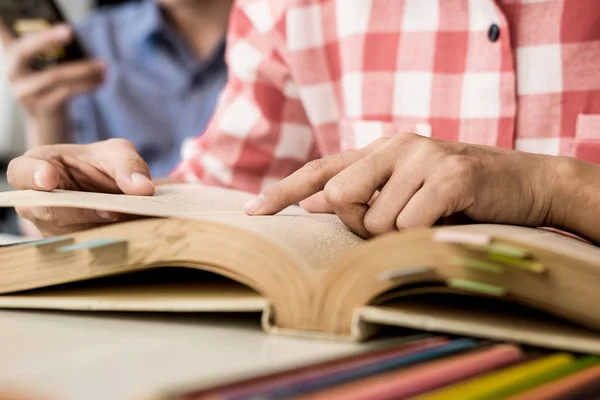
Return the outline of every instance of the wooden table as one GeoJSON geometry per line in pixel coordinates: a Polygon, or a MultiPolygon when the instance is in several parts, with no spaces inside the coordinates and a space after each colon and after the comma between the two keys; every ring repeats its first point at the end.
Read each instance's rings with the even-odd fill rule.
{"type": "Polygon", "coordinates": [[[49,399],[64,400],[129,400],[165,387],[192,382],[208,383],[352,353],[365,348],[354,344],[315,341],[265,335],[260,328],[258,315],[203,315],[106,314],[18,311],[0,311],[0,387],[17,387],[47,395],[49,399]]]}

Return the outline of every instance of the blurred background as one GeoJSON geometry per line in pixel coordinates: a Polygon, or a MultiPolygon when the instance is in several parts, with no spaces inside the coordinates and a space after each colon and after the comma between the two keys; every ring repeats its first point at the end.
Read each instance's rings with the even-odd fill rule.
{"type": "MultiPolygon", "coordinates": [[[[2,45],[0,43],[0,168],[4,171],[6,165],[11,158],[22,153],[24,149],[23,120],[21,111],[13,100],[6,79],[4,71],[4,61],[2,45]]],[[[75,22],[79,21],[83,18],[94,8],[108,6],[136,0],[57,0],[70,20],[75,22]]],[[[1,173],[0,189],[6,189],[5,178],[5,174],[1,173]]]]}
{"type": "MultiPolygon", "coordinates": [[[[21,154],[25,151],[24,130],[24,122],[23,113],[12,97],[9,86],[6,80],[4,69],[4,50],[0,43],[0,191],[9,189],[7,184],[5,171],[8,163],[12,158],[21,154]]],[[[60,5],[67,16],[71,21],[76,22],[80,21],[92,10],[96,8],[109,6],[133,1],[137,0],[56,0],[60,5]]],[[[0,233],[4,222],[4,210],[0,209],[0,233]]]]}

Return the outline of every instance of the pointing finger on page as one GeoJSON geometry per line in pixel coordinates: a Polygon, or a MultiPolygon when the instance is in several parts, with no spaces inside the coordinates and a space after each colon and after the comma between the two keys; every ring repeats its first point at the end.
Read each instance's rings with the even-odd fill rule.
{"type": "Polygon", "coordinates": [[[386,139],[380,139],[361,149],[350,151],[330,156],[310,162],[248,203],[245,208],[245,212],[250,215],[270,215],[275,214],[292,205],[298,203],[323,190],[328,181],[350,165],[366,156],[382,144],[386,139]]]}
{"type": "Polygon", "coordinates": [[[363,157],[365,155],[358,151],[352,151],[311,161],[286,178],[270,188],[253,200],[246,204],[245,208],[245,212],[250,215],[268,215],[275,214],[292,205],[298,203],[323,190],[328,181],[349,165],[363,157]]]}

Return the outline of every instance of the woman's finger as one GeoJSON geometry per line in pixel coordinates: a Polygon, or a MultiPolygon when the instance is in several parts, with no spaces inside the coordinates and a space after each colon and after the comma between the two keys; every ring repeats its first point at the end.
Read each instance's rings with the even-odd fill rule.
{"type": "Polygon", "coordinates": [[[346,152],[312,161],[275,185],[246,205],[245,212],[251,215],[264,215],[275,214],[292,205],[298,203],[323,190],[328,181],[338,173],[351,164],[365,155],[359,152],[346,152]]]}
{"type": "Polygon", "coordinates": [[[396,219],[396,226],[398,230],[418,228],[428,228],[433,226],[440,219],[452,214],[456,211],[451,209],[452,204],[456,204],[455,198],[457,194],[451,188],[434,183],[426,182],[409,200],[396,219]]]}
{"type": "Polygon", "coordinates": [[[60,178],[59,173],[54,165],[50,162],[46,160],[36,158],[26,154],[26,155],[13,159],[9,164],[7,172],[8,183],[15,188],[19,190],[25,190],[30,189],[44,191],[50,191],[56,189],[60,183],[60,178]]]}
{"type": "Polygon", "coordinates": [[[322,191],[321,191],[303,201],[300,202],[301,207],[306,211],[313,213],[333,213],[333,209],[325,199],[322,191]]]}
{"type": "Polygon", "coordinates": [[[395,170],[390,178],[380,191],[378,196],[364,216],[364,227],[374,236],[396,230],[396,219],[406,205],[423,184],[424,177],[421,169],[412,167],[410,159],[405,161],[400,166],[396,166],[395,170]]]}
{"type": "Polygon", "coordinates": [[[378,139],[362,149],[340,153],[310,162],[257,197],[246,205],[245,210],[248,215],[265,215],[274,214],[294,204],[298,203],[323,190],[327,182],[347,167],[379,148],[388,139],[378,139]]]}
{"type": "Polygon", "coordinates": [[[150,196],[154,194],[155,190],[155,186],[151,179],[150,169],[147,164],[139,154],[134,144],[129,141],[122,139],[112,139],[100,143],[96,143],[86,146],[87,154],[91,164],[98,167],[114,180],[119,188],[124,194],[146,196],[150,196]]]}
{"type": "Polygon", "coordinates": [[[368,203],[380,187],[386,183],[391,176],[394,166],[394,158],[384,151],[376,151],[350,165],[330,180],[325,187],[324,192],[325,198],[339,218],[355,233],[362,237],[371,237],[370,233],[364,224],[364,219],[369,207],[368,203]]]}

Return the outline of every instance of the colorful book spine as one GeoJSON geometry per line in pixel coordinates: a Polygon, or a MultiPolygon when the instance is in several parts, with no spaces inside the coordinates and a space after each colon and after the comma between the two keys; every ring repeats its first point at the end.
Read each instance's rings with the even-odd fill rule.
{"type": "Polygon", "coordinates": [[[472,339],[457,339],[444,345],[396,357],[392,359],[346,370],[341,372],[307,380],[302,380],[290,385],[286,385],[280,388],[273,390],[266,390],[262,389],[254,393],[248,393],[242,396],[229,397],[228,400],[288,399],[294,397],[321,390],[345,383],[358,380],[397,369],[436,359],[441,357],[450,356],[471,349],[477,345],[477,341],[472,339]]]}
{"type": "Polygon", "coordinates": [[[384,400],[401,399],[412,396],[478,375],[522,360],[524,356],[523,352],[518,346],[507,344],[493,346],[489,348],[458,356],[428,363],[340,386],[310,395],[299,397],[295,400],[314,400],[326,398],[340,400],[384,400]]]}
{"type": "Polygon", "coordinates": [[[500,399],[509,392],[511,388],[554,370],[560,369],[574,361],[573,355],[562,353],[558,353],[553,355],[525,363],[520,365],[496,372],[488,374],[482,377],[473,379],[417,397],[418,400],[454,400],[458,399],[465,400],[484,400],[500,399]]]}
{"type": "Polygon", "coordinates": [[[551,382],[520,393],[514,396],[508,398],[508,400],[535,400],[566,399],[573,398],[576,392],[589,385],[600,382],[600,365],[596,365],[592,367],[584,369],[576,373],[572,374],[551,382]]]}
{"type": "Polygon", "coordinates": [[[440,346],[448,343],[449,339],[445,337],[427,337],[408,341],[393,347],[347,357],[285,371],[280,372],[215,387],[189,394],[185,400],[198,400],[221,399],[239,396],[261,390],[272,390],[301,381],[315,379],[359,367],[391,359],[400,356],[440,346]]]}
{"type": "Polygon", "coordinates": [[[338,400],[385,400],[400,399],[435,400],[494,400],[498,399],[519,400],[571,400],[600,399],[600,356],[577,356],[566,353],[555,353],[539,357],[541,353],[534,349],[526,351],[516,344],[499,344],[467,338],[455,339],[426,335],[421,335],[410,339],[400,345],[293,369],[162,398],[166,400],[268,400],[282,399],[303,400],[333,399],[338,400]]]}

